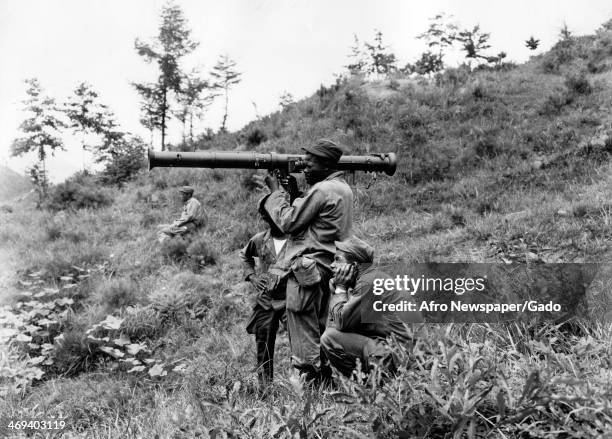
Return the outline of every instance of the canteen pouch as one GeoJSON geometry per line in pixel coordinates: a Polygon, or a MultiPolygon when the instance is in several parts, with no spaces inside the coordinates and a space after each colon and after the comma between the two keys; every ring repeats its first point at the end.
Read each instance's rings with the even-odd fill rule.
{"type": "Polygon", "coordinates": [[[319,283],[322,279],[315,260],[305,257],[299,257],[292,265],[293,276],[289,276],[286,289],[287,293],[286,300],[286,307],[288,311],[297,312],[302,312],[311,309],[314,305],[315,296],[319,295],[319,283]]]}
{"type": "Polygon", "coordinates": [[[320,272],[319,272],[316,261],[307,257],[298,257],[292,264],[291,268],[297,281],[300,286],[311,286],[319,283],[321,280],[320,272]]]}

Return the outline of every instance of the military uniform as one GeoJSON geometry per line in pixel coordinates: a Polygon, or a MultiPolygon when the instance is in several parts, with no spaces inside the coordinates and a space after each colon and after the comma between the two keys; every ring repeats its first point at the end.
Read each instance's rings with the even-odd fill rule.
{"type": "MultiPolygon", "coordinates": [[[[181,236],[195,231],[204,224],[204,211],[200,203],[195,197],[191,196],[185,203],[183,207],[182,213],[180,218],[171,224],[159,225],[158,238],[159,242],[162,242],[169,238],[176,236],[181,236]]],[[[186,187],[181,189],[181,193],[188,193],[193,194],[193,189],[186,187]]]]}
{"type": "Polygon", "coordinates": [[[264,386],[272,382],[273,378],[273,363],[276,334],[285,312],[285,288],[286,280],[279,276],[280,272],[273,267],[278,259],[283,256],[286,246],[286,242],[281,248],[280,253],[276,251],[274,240],[269,230],[254,235],[240,252],[239,256],[242,261],[244,278],[246,281],[252,275],[264,276],[266,280],[265,287],[257,291],[253,306],[253,311],[247,326],[247,333],[255,335],[256,343],[258,375],[260,383],[264,386]],[[258,265],[255,264],[255,258],[258,258],[258,265]]]}
{"type": "Polygon", "coordinates": [[[321,371],[322,366],[320,346],[320,336],[325,329],[328,311],[329,297],[329,281],[331,277],[330,265],[335,251],[334,241],[341,240],[348,236],[352,226],[353,194],[351,189],[344,179],[342,172],[334,172],[322,181],[315,184],[301,197],[296,199],[290,205],[288,193],[281,191],[276,191],[269,195],[264,207],[278,228],[289,235],[285,256],[278,261],[278,266],[288,274],[286,300],[288,329],[294,367],[316,377],[321,371]]]}
{"type": "MultiPolygon", "coordinates": [[[[363,371],[368,371],[373,362],[382,362],[390,369],[394,368],[392,353],[387,343],[388,337],[393,337],[401,343],[408,344],[412,341],[404,325],[423,322],[420,312],[408,312],[384,314],[373,312],[373,302],[383,297],[372,294],[374,279],[386,279],[391,277],[372,265],[373,251],[369,245],[358,239],[352,238],[344,243],[337,243],[338,249],[350,254],[362,250],[354,247],[364,245],[368,247],[364,253],[369,254],[358,261],[358,272],[354,287],[347,290],[337,289],[330,299],[330,325],[321,337],[322,348],[332,365],[342,373],[349,376],[355,368],[358,359],[361,363],[363,371]]],[[[387,291],[384,297],[384,303],[399,303],[407,298],[396,291],[387,291]]],[[[335,287],[332,281],[331,290],[335,287]]]]}

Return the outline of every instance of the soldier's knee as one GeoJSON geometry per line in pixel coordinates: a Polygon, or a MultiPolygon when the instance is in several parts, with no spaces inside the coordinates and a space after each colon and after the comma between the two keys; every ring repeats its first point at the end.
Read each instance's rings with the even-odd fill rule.
{"type": "Polygon", "coordinates": [[[333,348],[334,345],[337,344],[337,337],[340,332],[335,328],[327,328],[321,336],[320,341],[321,347],[327,351],[333,348]]]}

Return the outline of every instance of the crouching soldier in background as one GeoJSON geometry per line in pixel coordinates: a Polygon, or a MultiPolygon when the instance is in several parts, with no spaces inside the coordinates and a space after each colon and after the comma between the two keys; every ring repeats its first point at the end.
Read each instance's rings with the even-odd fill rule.
{"type": "Polygon", "coordinates": [[[357,365],[358,360],[361,364],[361,370],[367,373],[375,363],[383,364],[387,372],[393,372],[397,366],[394,361],[392,352],[387,339],[392,336],[401,343],[413,343],[404,324],[420,323],[424,320],[419,312],[407,312],[383,314],[372,311],[373,301],[383,299],[385,303],[397,303],[406,297],[401,297],[395,292],[385,292],[385,296],[373,296],[374,279],[386,279],[391,277],[373,266],[374,250],[370,245],[354,236],[342,241],[336,242],[337,251],[331,266],[334,272],[334,277],[330,282],[330,288],[333,293],[330,303],[330,314],[331,326],[326,329],[321,338],[321,345],[333,367],[346,376],[350,376],[357,365]]]}
{"type": "Polygon", "coordinates": [[[279,322],[284,319],[285,310],[286,276],[273,265],[284,255],[285,249],[286,237],[271,220],[263,205],[264,200],[260,200],[258,211],[270,228],[253,236],[245,247],[240,251],[240,257],[243,263],[244,273],[244,278],[254,286],[256,295],[253,312],[247,326],[247,333],[255,335],[257,356],[257,367],[260,390],[264,390],[273,381],[273,362],[276,334],[279,327],[279,322]],[[255,257],[258,257],[258,265],[255,264],[255,257]]]}
{"type": "Polygon", "coordinates": [[[179,191],[184,204],[182,214],[180,218],[176,220],[171,224],[159,225],[158,240],[161,243],[170,238],[177,236],[184,236],[193,232],[204,225],[204,212],[200,202],[193,196],[194,190],[191,186],[183,186],[179,191]]]}

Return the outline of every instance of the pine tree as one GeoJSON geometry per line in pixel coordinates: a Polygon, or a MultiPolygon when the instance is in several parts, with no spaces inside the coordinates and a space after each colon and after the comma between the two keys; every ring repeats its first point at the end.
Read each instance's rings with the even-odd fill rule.
{"type": "Polygon", "coordinates": [[[25,81],[28,86],[27,92],[28,98],[23,101],[25,110],[30,116],[21,123],[20,129],[24,136],[15,139],[11,145],[11,156],[19,156],[31,152],[36,152],[39,164],[34,166],[30,170],[31,175],[39,190],[40,200],[45,197],[48,184],[48,177],[46,167],[46,159],[49,152],[53,155],[56,150],[65,150],[60,134],[62,129],[66,127],[66,123],[61,118],[61,113],[57,107],[54,99],[43,95],[41,87],[36,77],[25,81]]]}
{"type": "Polygon", "coordinates": [[[537,49],[539,45],[539,41],[541,40],[537,40],[533,37],[535,36],[529,36],[531,37],[527,40],[525,42],[526,47],[533,51],[537,49]]]}
{"type": "Polygon", "coordinates": [[[367,65],[367,55],[364,51],[360,44],[359,40],[356,34],[354,34],[354,46],[350,47],[351,52],[349,56],[352,60],[352,62],[345,67],[349,70],[349,73],[354,75],[364,73],[367,65]]]}
{"type": "Polygon", "coordinates": [[[220,89],[223,89],[225,97],[225,109],[221,127],[220,129],[223,133],[226,129],[226,122],[228,114],[228,99],[230,87],[239,83],[241,74],[235,70],[236,65],[235,61],[231,60],[228,55],[222,55],[219,59],[210,74],[215,80],[215,86],[220,89]]]}
{"type": "Polygon", "coordinates": [[[190,31],[187,27],[187,23],[179,6],[169,2],[164,5],[161,14],[161,23],[156,41],[152,44],[144,43],[137,39],[134,44],[138,54],[144,58],[147,63],[154,61],[158,64],[159,76],[157,83],[149,83],[133,84],[143,99],[141,109],[145,109],[146,116],[140,122],[144,120],[147,128],[160,130],[162,150],[165,150],[165,141],[167,126],[167,121],[170,116],[170,99],[172,93],[180,93],[180,88],[182,75],[179,66],[180,59],[194,50],[198,44],[190,39],[190,31]]]}
{"type": "Polygon", "coordinates": [[[387,75],[395,70],[396,57],[393,53],[387,52],[388,47],[383,45],[382,38],[382,32],[378,30],[376,32],[374,44],[365,43],[366,49],[369,51],[370,61],[368,68],[368,73],[376,75],[387,75]]]}

